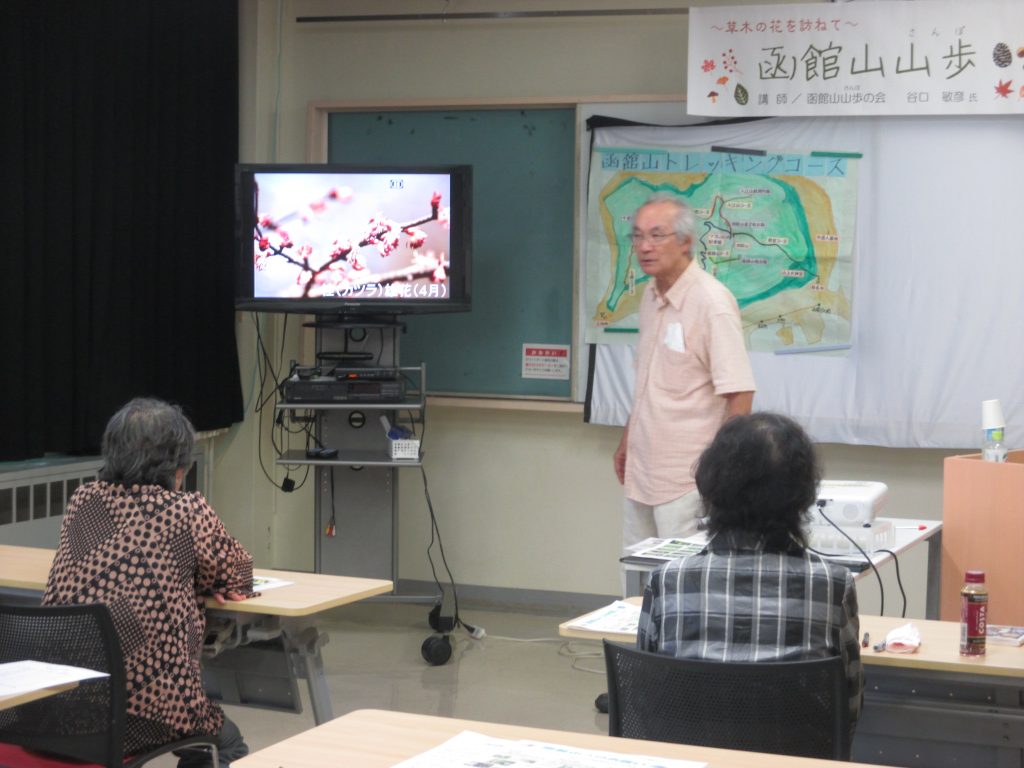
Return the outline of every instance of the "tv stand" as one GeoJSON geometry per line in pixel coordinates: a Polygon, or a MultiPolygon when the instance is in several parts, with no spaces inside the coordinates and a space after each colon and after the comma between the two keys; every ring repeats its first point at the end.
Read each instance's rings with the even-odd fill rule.
{"type": "Polygon", "coordinates": [[[344,352],[322,352],[317,354],[317,358],[318,362],[322,362],[339,364],[350,363],[359,363],[374,360],[375,354],[368,352],[344,352]]]}
{"type": "Polygon", "coordinates": [[[303,324],[307,327],[314,327],[317,331],[317,345],[318,351],[316,355],[318,362],[334,362],[336,366],[351,363],[360,364],[375,360],[381,361],[385,345],[385,331],[391,331],[391,346],[394,350],[392,355],[397,361],[397,341],[395,331],[398,327],[404,332],[405,326],[394,318],[390,321],[367,317],[362,318],[348,317],[340,316],[319,316],[315,322],[303,324]],[[349,347],[350,341],[361,342],[366,340],[368,329],[380,330],[380,341],[377,354],[364,350],[353,351],[349,347]],[[324,349],[322,343],[323,331],[342,331],[343,346],[340,350],[324,349]],[[357,338],[357,330],[361,332],[357,338]]]}
{"type": "MultiPolygon", "coordinates": [[[[346,362],[355,362],[353,374],[359,379],[345,397],[322,401],[282,401],[276,406],[284,418],[313,425],[317,451],[291,450],[278,458],[277,463],[288,466],[312,466],[315,472],[314,567],[317,573],[397,580],[398,566],[397,505],[398,468],[407,467],[420,468],[421,457],[393,458],[390,443],[380,421],[382,415],[394,426],[425,423],[425,366],[399,367],[398,331],[405,326],[398,321],[374,326],[365,317],[352,321],[317,317],[315,351],[318,363],[345,368],[346,362]],[[366,327],[382,329],[378,332],[359,334],[366,327]],[[374,389],[390,383],[392,390],[374,389]],[[402,382],[395,390],[394,380],[402,382]]],[[[436,595],[422,598],[401,597],[407,601],[435,602],[436,595]]]]}
{"type": "Polygon", "coordinates": [[[333,315],[317,315],[314,321],[303,323],[304,327],[310,327],[318,330],[327,329],[382,328],[388,329],[393,328],[400,328],[404,333],[405,329],[405,322],[398,315],[347,315],[343,314],[333,315]]]}

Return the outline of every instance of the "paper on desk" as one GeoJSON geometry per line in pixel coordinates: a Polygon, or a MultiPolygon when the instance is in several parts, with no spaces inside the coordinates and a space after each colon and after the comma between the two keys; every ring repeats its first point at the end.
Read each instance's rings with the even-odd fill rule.
{"type": "Polygon", "coordinates": [[[263,592],[268,590],[293,584],[293,582],[288,581],[272,577],[264,576],[253,576],[253,592],[263,592]]]}
{"type": "Polygon", "coordinates": [[[0,696],[9,696],[43,689],[62,684],[100,677],[108,677],[107,673],[103,673],[85,668],[26,660],[0,664],[0,696]]]}
{"type": "Polygon", "coordinates": [[[481,766],[511,768],[706,768],[707,763],[583,749],[563,745],[526,740],[511,740],[492,737],[469,731],[463,731],[437,747],[400,763],[394,768],[477,768],[481,766]]]}
{"type": "Polygon", "coordinates": [[[707,544],[707,535],[702,532],[686,538],[649,538],[627,548],[626,558],[640,558],[667,562],[684,556],[701,552],[707,544]]]}
{"type": "Polygon", "coordinates": [[[600,633],[636,633],[641,612],[641,606],[632,603],[621,601],[616,601],[611,604],[574,620],[566,625],[570,628],[588,630],[600,633]]]}

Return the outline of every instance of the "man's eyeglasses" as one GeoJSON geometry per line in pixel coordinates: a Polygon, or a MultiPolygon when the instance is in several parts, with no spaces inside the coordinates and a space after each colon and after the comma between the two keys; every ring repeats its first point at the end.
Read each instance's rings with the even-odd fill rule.
{"type": "Polygon", "coordinates": [[[650,241],[653,245],[658,246],[668,239],[675,236],[675,233],[654,232],[646,233],[635,231],[630,234],[630,240],[635,245],[641,244],[645,241],[650,241]]]}

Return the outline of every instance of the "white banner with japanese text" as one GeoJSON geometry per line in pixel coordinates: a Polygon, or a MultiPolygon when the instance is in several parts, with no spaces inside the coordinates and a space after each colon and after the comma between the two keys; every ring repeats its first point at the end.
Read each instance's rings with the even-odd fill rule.
{"type": "Polygon", "coordinates": [[[1020,0],[977,0],[973,2],[882,0],[878,2],[707,7],[691,7],[689,14],[687,113],[716,117],[864,115],[1024,114],[1024,2],[1020,0]]]}

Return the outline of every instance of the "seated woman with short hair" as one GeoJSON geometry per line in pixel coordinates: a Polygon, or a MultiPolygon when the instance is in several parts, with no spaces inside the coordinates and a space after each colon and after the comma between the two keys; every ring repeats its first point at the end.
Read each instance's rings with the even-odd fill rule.
{"type": "MultiPolygon", "coordinates": [[[[200,652],[205,632],[205,598],[213,596],[221,603],[252,594],[252,557],[227,531],[201,493],[181,491],[186,472],[191,465],[195,439],[192,425],[178,407],[153,399],[133,399],[110,419],[102,439],[103,466],[98,481],[78,486],[70,500],[62,522],[59,547],[48,578],[43,604],[103,603],[109,607],[125,660],[128,696],[125,741],[125,755],[196,734],[217,734],[221,766],[249,752],[237,728],[204,692],[200,668],[200,652]]],[[[179,755],[181,768],[209,764],[209,756],[192,749],[179,755]]]]}
{"type": "Polygon", "coordinates": [[[809,551],[803,527],[816,497],[821,475],[813,444],[799,424],[784,416],[763,412],[734,418],[725,423],[699,459],[695,480],[708,518],[709,543],[703,552],[672,561],[654,570],[644,596],[638,635],[638,648],[685,658],[743,662],[795,660],[842,656],[846,665],[852,731],[860,712],[863,687],[856,594],[850,570],[809,551]]]}

